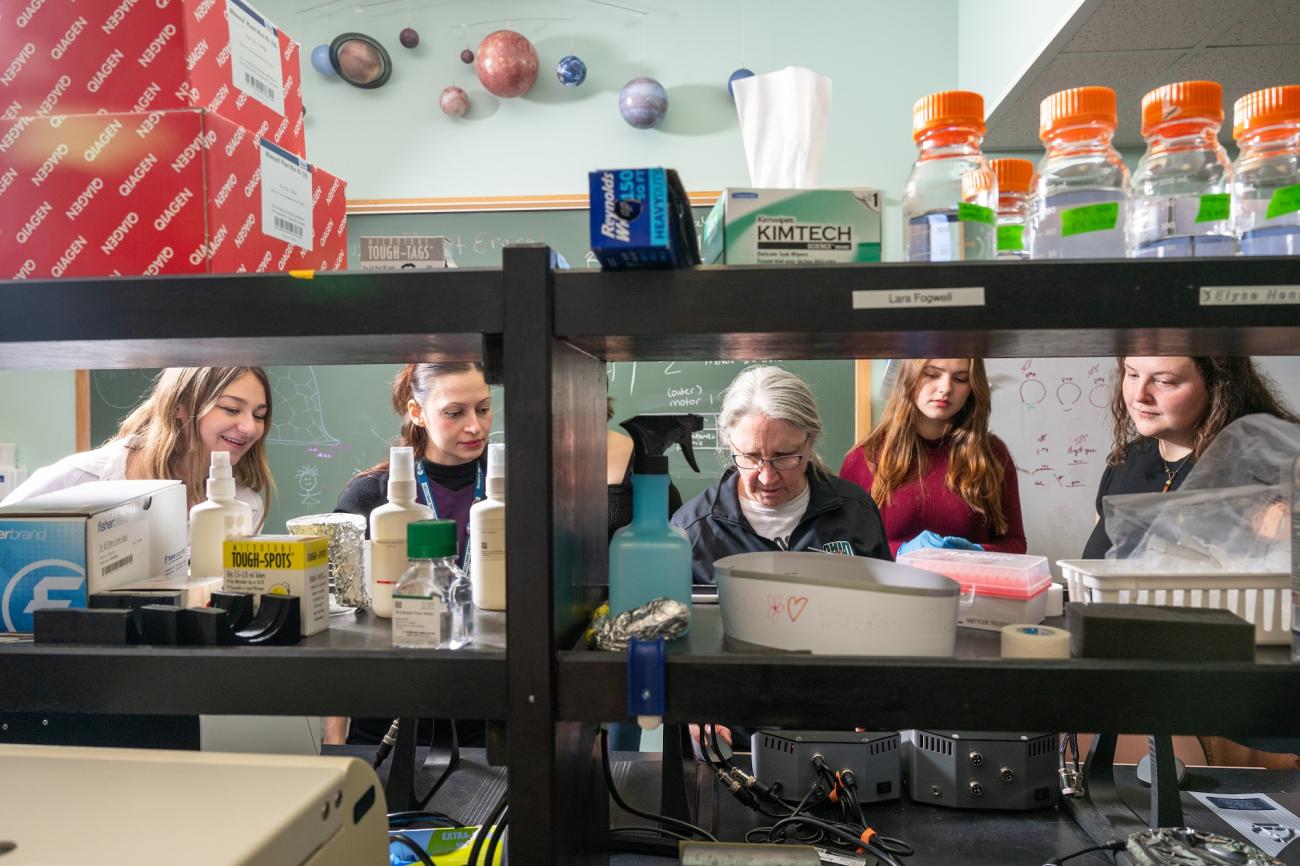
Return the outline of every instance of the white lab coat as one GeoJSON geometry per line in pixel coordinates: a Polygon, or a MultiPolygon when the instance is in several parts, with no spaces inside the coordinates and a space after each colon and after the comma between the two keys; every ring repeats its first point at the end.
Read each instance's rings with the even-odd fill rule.
{"type": "MultiPolygon", "coordinates": [[[[22,484],[1,501],[0,505],[13,505],[40,495],[96,481],[126,480],[128,451],[125,440],[114,440],[97,449],[71,454],[55,463],[38,469],[22,484]]],[[[236,484],[236,498],[252,508],[252,525],[260,532],[264,519],[265,505],[261,497],[250,488],[236,484]]]]}

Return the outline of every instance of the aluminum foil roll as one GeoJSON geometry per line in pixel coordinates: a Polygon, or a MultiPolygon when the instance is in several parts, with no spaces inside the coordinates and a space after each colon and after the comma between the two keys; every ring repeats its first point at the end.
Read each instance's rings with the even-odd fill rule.
{"type": "Polygon", "coordinates": [[[371,607],[363,567],[363,543],[367,525],[367,519],[359,515],[343,513],[316,514],[289,519],[285,524],[290,534],[301,536],[312,535],[325,537],[328,541],[330,591],[337,605],[362,609],[371,607]]]}
{"type": "Polygon", "coordinates": [[[593,623],[595,644],[600,650],[626,651],[631,638],[650,641],[660,636],[670,641],[684,633],[690,625],[690,606],[664,596],[651,600],[642,606],[619,614],[613,617],[601,616],[593,623]]]}

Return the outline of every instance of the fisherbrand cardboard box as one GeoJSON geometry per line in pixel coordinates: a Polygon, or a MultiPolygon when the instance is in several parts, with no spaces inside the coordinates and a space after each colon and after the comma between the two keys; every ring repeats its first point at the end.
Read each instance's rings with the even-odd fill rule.
{"type": "Polygon", "coordinates": [[[726,188],[706,219],[703,235],[703,259],[706,264],[820,264],[881,261],[881,196],[879,190],[864,188],[795,190],[787,189],[726,188]]]}
{"type": "Polygon", "coordinates": [[[343,268],[346,258],[346,188],[342,181],[223,117],[200,109],[163,112],[26,117],[0,122],[0,252],[0,279],[196,273],[226,273],[343,268]]]}
{"type": "Polygon", "coordinates": [[[6,0],[0,19],[0,115],[8,120],[16,117],[201,108],[222,115],[301,157],[305,152],[299,45],[243,0],[6,0]]]}
{"type": "Polygon", "coordinates": [[[186,488],[178,481],[100,481],[58,491],[0,508],[0,632],[32,632],[34,610],[49,607],[85,607],[90,594],[120,587],[156,575],[184,575],[188,563],[186,488]]]}

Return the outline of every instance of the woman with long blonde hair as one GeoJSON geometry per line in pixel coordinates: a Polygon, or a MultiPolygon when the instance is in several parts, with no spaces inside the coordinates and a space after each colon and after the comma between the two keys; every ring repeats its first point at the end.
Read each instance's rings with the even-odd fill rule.
{"type": "Polygon", "coordinates": [[[891,551],[896,554],[924,547],[942,547],[1024,553],[1026,549],[1014,462],[1004,443],[988,431],[992,397],[981,358],[923,359],[904,360],[880,423],[846,455],[839,476],[868,490],[880,509],[891,551]]]}
{"type": "Polygon", "coordinates": [[[42,494],[100,480],[172,479],[185,483],[189,507],[204,500],[211,452],[229,451],[236,484],[236,496],[253,508],[253,526],[260,530],[265,517],[266,498],[273,485],[263,439],[271,419],[271,391],[265,371],[259,367],[166,368],[159,373],[148,396],[128,414],[111,440],[95,450],[73,454],[38,470],[1,504],[13,504],[42,494]]]}

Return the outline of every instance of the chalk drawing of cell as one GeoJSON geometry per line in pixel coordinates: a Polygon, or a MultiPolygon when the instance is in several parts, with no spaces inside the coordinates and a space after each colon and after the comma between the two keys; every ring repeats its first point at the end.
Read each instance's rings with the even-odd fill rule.
{"type": "Polygon", "coordinates": [[[328,446],[339,444],[339,440],[327,431],[323,421],[320,392],[313,367],[309,366],[268,367],[273,395],[273,422],[266,438],[269,443],[328,446]]]}

